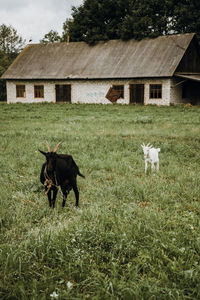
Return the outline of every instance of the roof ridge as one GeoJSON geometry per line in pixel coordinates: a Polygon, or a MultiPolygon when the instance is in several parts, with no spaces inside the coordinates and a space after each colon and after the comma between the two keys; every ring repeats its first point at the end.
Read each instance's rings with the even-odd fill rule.
{"type": "Polygon", "coordinates": [[[35,43],[27,44],[27,46],[25,48],[28,46],[38,46],[36,45],[45,46],[50,45],[54,46],[59,45],[67,45],[80,43],[85,44],[91,47],[95,46],[100,43],[104,44],[115,41],[118,42],[118,41],[122,42],[126,42],[125,43],[130,41],[141,42],[145,40],[152,40],[152,41],[159,38],[170,38],[180,36],[184,36],[189,35],[193,36],[197,34],[195,33],[181,33],[177,34],[174,34],[162,35],[155,37],[146,37],[140,40],[139,40],[132,38],[126,40],[120,39],[101,40],[94,42],[96,43],[91,45],[84,41],[70,41],[69,43],[65,41],[64,42],[60,42],[40,43],[35,43]]]}

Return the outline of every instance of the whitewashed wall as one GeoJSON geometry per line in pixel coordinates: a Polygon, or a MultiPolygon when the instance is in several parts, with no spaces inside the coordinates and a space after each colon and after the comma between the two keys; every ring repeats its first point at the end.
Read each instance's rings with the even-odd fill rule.
{"type": "Polygon", "coordinates": [[[127,81],[117,80],[103,81],[105,80],[97,81],[91,81],[87,80],[89,81],[80,81],[72,82],[72,103],[83,103],[110,104],[111,102],[105,97],[109,89],[113,84],[116,85],[124,85],[124,99],[118,99],[117,103],[128,104],[129,102],[128,88],[128,84],[127,81]]]}
{"type": "Polygon", "coordinates": [[[105,97],[109,89],[113,85],[124,85],[124,99],[118,99],[117,103],[125,104],[129,104],[129,84],[144,84],[144,104],[165,105],[170,105],[170,102],[175,103],[180,101],[181,92],[180,91],[181,87],[173,88],[174,82],[170,79],[143,79],[139,80],[88,80],[59,81],[25,81],[7,81],[7,103],[14,103],[18,102],[27,103],[50,102],[56,102],[55,84],[71,84],[71,103],[93,103],[110,104],[111,102],[105,97]],[[149,84],[162,84],[162,99],[149,99],[149,84]],[[26,88],[26,98],[16,98],[16,84],[25,84],[26,88]],[[44,98],[34,98],[34,85],[39,85],[44,84],[44,98]]]}
{"type": "Polygon", "coordinates": [[[144,84],[144,104],[147,105],[149,104],[154,105],[170,105],[170,79],[143,79],[141,80],[133,80],[128,83],[133,84],[144,84]],[[162,84],[162,99],[150,99],[150,84],[162,84]]]}
{"type": "Polygon", "coordinates": [[[169,80],[171,81],[170,86],[171,84],[170,97],[170,102],[173,104],[178,104],[190,102],[190,100],[188,99],[183,99],[182,96],[182,82],[185,80],[178,79],[174,79],[176,78],[169,80]]]}
{"type": "Polygon", "coordinates": [[[31,82],[25,81],[27,82],[21,81],[7,81],[7,103],[15,103],[19,102],[24,103],[30,103],[49,102],[55,102],[55,85],[51,84],[47,82],[31,82]],[[40,84],[44,84],[44,98],[35,98],[34,95],[34,85],[42,85],[40,84]],[[25,85],[26,93],[26,97],[24,98],[16,97],[16,85],[25,85]]]}

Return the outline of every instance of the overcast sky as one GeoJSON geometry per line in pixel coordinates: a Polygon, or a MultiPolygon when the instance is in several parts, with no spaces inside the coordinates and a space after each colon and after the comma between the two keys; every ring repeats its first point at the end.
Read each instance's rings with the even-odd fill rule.
{"type": "Polygon", "coordinates": [[[5,24],[8,26],[11,25],[17,30],[18,34],[22,36],[23,39],[26,39],[27,44],[32,37],[33,42],[37,44],[42,37],[51,30],[59,31],[58,32],[60,35],[62,32],[62,26],[66,19],[71,17],[71,6],[80,6],[83,2],[83,0],[0,0],[0,25],[5,24]]]}

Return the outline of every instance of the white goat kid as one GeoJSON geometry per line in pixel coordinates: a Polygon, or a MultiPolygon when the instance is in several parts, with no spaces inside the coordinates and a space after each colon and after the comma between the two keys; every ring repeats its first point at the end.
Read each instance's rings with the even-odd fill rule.
{"type": "Polygon", "coordinates": [[[144,142],[141,146],[143,150],[144,154],[145,164],[145,173],[147,173],[148,163],[148,162],[151,163],[151,167],[152,171],[155,169],[155,165],[154,165],[156,162],[156,169],[158,172],[159,168],[159,160],[158,153],[160,152],[160,148],[154,148],[149,144],[145,145],[144,142]]]}

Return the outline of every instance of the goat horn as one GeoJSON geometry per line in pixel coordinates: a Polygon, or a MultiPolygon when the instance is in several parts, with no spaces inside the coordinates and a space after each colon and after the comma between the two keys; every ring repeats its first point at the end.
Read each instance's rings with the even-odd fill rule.
{"type": "Polygon", "coordinates": [[[59,147],[62,142],[59,142],[55,148],[53,152],[56,152],[57,151],[59,147]]]}
{"type": "Polygon", "coordinates": [[[49,143],[46,141],[47,146],[48,150],[48,152],[51,152],[49,143]]]}

